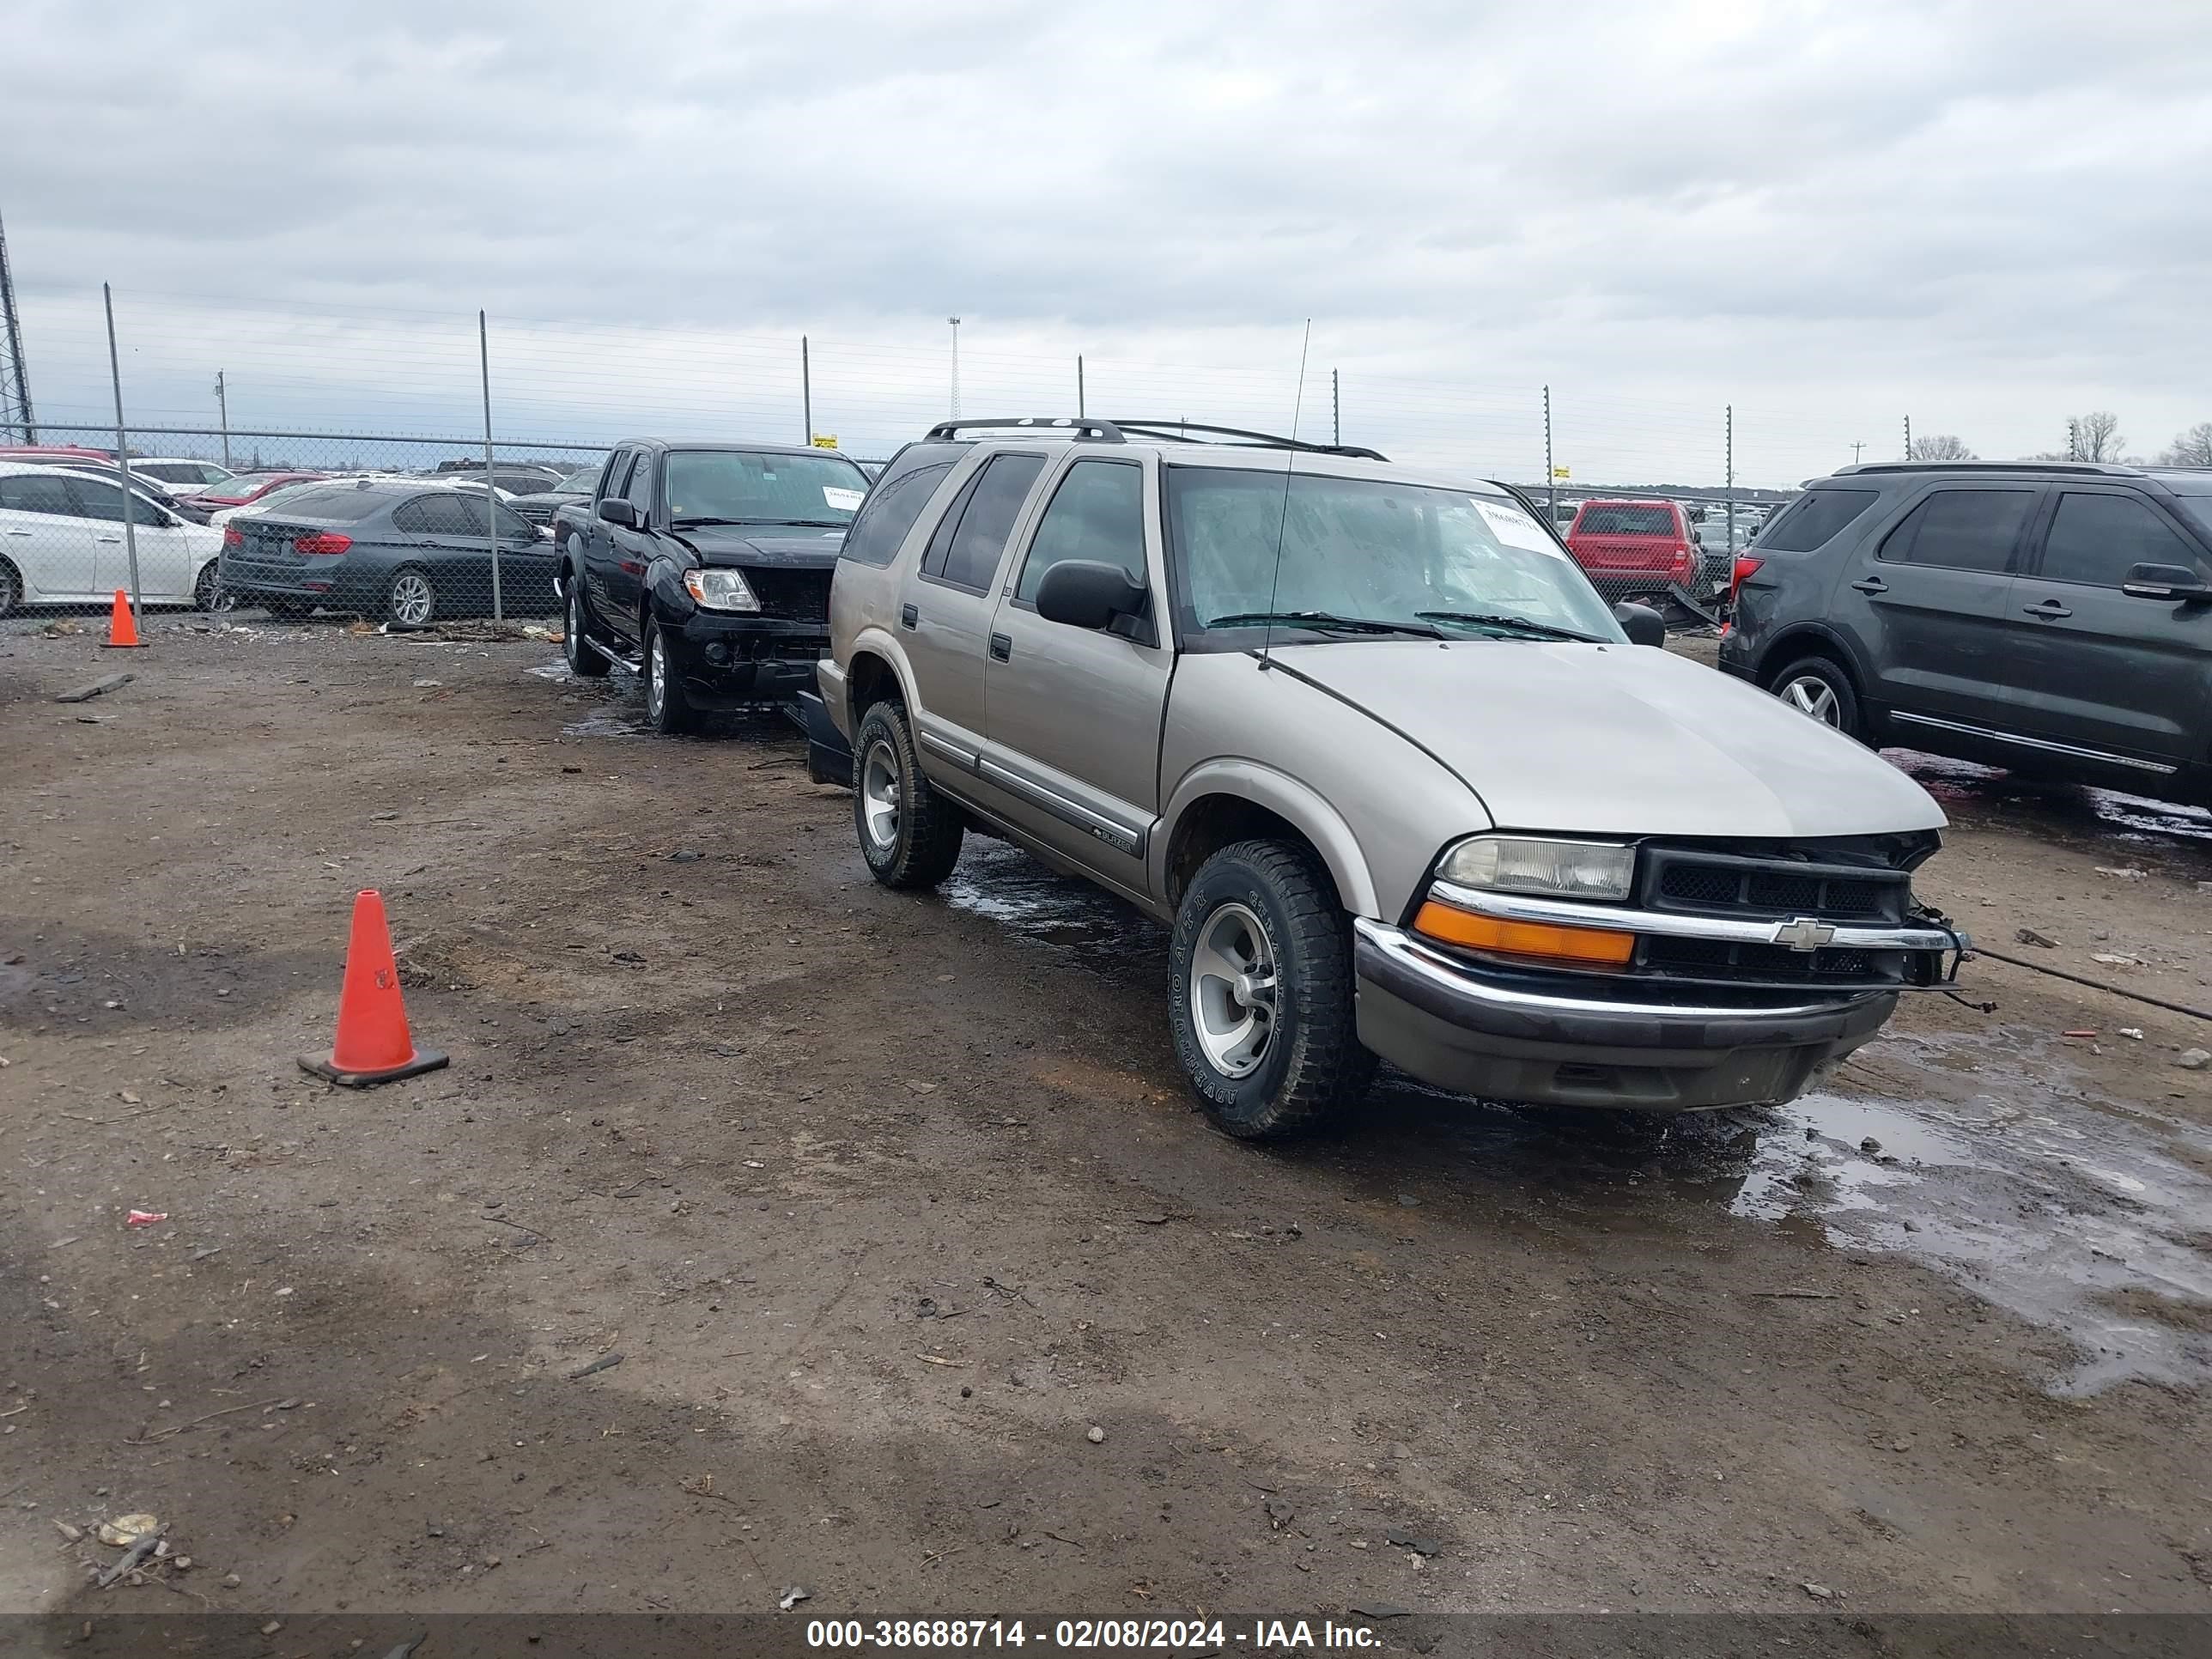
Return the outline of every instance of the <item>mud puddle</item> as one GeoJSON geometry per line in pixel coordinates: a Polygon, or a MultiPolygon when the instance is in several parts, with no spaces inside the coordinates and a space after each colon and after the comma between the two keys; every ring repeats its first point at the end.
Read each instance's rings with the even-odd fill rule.
{"type": "Polygon", "coordinates": [[[988,919],[1018,939],[1066,952],[1093,968],[1132,982],[1157,981],[1169,932],[1127,904],[1086,883],[1055,873],[1017,848],[1002,843],[971,840],[953,874],[938,890],[948,906],[988,919]]]}
{"type": "Polygon", "coordinates": [[[2212,811],[2097,787],[2051,783],[2021,778],[2001,769],[1907,750],[1892,749],[1882,754],[1945,805],[1978,805],[1995,811],[2027,811],[2051,824],[2081,834],[2133,842],[2162,839],[2195,845],[2212,845],[2212,811]]]}
{"type": "Polygon", "coordinates": [[[2088,1395],[2129,1378],[2197,1387],[2212,1376],[2212,1134],[2149,1109],[2118,1109],[2010,1074],[1984,1054],[1977,1073],[1996,1085],[1961,1101],[1896,1101],[1834,1091],[1810,1095],[1782,1109],[1693,1115],[1668,1122],[1623,1115],[1564,1113],[1463,1100],[1392,1074],[1377,1089],[1378,1137],[1345,1149],[1353,1180],[1378,1188],[1441,1179],[1455,1200],[1490,1210],[1508,1203],[1559,1215],[1565,1226],[1670,1230],[1716,1212],[1769,1224],[1838,1250],[1901,1254],[1946,1274],[1990,1304],[2069,1340],[2080,1358],[2045,1385],[2056,1395],[2088,1395]]]}

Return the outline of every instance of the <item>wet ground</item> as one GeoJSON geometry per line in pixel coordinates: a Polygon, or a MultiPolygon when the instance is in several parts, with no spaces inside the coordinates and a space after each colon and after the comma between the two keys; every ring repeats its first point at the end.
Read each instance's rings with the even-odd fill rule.
{"type": "MultiPolygon", "coordinates": [[[[846,797],[807,783],[796,735],[772,720],[676,743],[644,736],[628,684],[574,682],[532,646],[364,639],[319,629],[175,629],[87,725],[46,697],[105,671],[79,641],[0,637],[0,719],[15,739],[0,819],[0,1106],[16,1201],[0,1219],[0,1291],[20,1341],[1,1415],[0,1591],[9,1607],[187,1606],[165,1588],[85,1591],[81,1564],[105,1553],[55,1532],[130,1509],[171,1517],[199,1565],[173,1585],[226,1607],[756,1608],[801,1583],[822,1611],[1042,1604],[1153,1613],[1179,1607],[1799,1607],[1816,1583],[1851,1608],[2212,1607],[2203,1391],[2212,1364],[2212,1145],[2199,1021],[2001,962],[1971,963],[1959,1002],[1918,998],[1884,1037],[1790,1108],[1655,1123],[1468,1103],[1387,1076],[1352,1133],[1288,1150],[1225,1142],[1188,1109],[1159,1018],[1164,932],[1124,906],[985,842],[927,899],[877,889],[854,855],[846,797]],[[386,890],[416,1030],[454,1055],[449,1070],[358,1097],[307,1079],[293,1057],[328,1046],[346,903],[365,884],[386,890]]],[[[1921,885],[1986,942],[2171,1002],[2212,996],[2212,860],[2201,816],[1899,756],[1942,793],[1956,829],[1921,885]]]]}

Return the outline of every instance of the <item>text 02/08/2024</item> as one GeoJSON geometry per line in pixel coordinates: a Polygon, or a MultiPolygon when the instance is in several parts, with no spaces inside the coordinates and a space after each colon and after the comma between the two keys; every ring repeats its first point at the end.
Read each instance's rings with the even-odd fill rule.
{"type": "Polygon", "coordinates": [[[1227,1637],[1222,1620],[1063,1619],[1053,1620],[934,1618],[909,1620],[817,1620],[808,1622],[806,1635],[809,1646],[822,1649],[1022,1649],[1031,1644],[1057,1650],[1218,1651],[1226,1645],[1227,1637]]]}

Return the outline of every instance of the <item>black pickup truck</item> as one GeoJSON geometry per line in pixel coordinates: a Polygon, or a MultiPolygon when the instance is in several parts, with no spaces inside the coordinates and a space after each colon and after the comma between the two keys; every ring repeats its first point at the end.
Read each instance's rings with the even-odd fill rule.
{"type": "Polygon", "coordinates": [[[661,732],[683,731],[697,714],[782,703],[814,687],[816,660],[827,651],[830,583],[844,534],[871,483],[850,459],[819,448],[634,439],[614,448],[592,497],[559,507],[553,519],[559,589],[566,611],[566,659],[574,673],[596,678],[617,663],[642,676],[648,720],[661,732]]]}

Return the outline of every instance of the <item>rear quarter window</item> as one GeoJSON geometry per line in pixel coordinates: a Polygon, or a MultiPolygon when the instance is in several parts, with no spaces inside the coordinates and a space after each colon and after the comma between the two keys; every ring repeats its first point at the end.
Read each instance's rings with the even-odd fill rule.
{"type": "Polygon", "coordinates": [[[1873,506],[1880,497],[1879,490],[1857,489],[1824,489],[1808,491],[1768,521],[1756,538],[1757,547],[1774,551],[1808,552],[1818,550],[1873,506]]]}
{"type": "Polygon", "coordinates": [[[841,551],[840,558],[880,568],[890,565],[939,486],[955,463],[956,458],[923,461],[903,469],[896,468],[874,483],[848,532],[841,551]]]}

